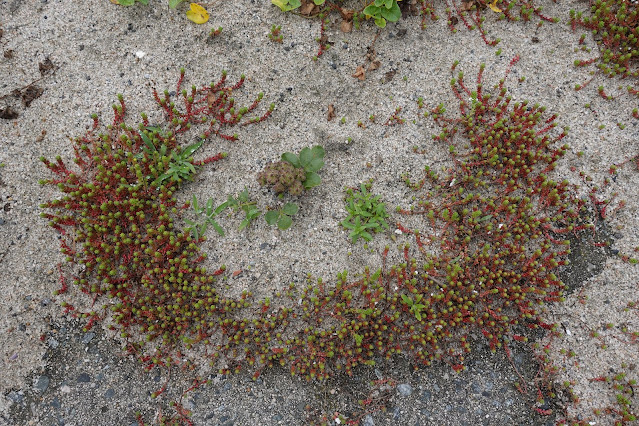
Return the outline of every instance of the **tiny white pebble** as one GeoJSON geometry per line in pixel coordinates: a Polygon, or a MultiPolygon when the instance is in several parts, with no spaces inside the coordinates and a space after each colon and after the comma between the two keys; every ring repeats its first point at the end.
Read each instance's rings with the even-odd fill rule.
{"type": "Polygon", "coordinates": [[[60,391],[63,393],[70,393],[71,390],[69,386],[67,385],[65,385],[60,387],[60,391]]]}
{"type": "Polygon", "coordinates": [[[335,420],[336,424],[340,424],[341,422],[339,418],[336,418],[335,420]]]}
{"type": "Polygon", "coordinates": [[[136,51],[135,54],[136,57],[140,59],[144,57],[146,54],[146,52],[142,51],[136,51]]]}
{"type": "Polygon", "coordinates": [[[396,229],[394,232],[396,233],[394,234],[401,235],[402,233],[403,232],[399,229],[396,229]]]}
{"type": "Polygon", "coordinates": [[[566,329],[566,334],[569,336],[573,335],[572,334],[570,330],[568,329],[566,329]]]}

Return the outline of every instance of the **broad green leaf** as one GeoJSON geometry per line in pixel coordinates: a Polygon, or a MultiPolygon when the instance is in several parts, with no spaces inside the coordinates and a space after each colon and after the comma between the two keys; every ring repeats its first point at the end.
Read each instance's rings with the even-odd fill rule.
{"type": "Polygon", "coordinates": [[[413,304],[412,299],[407,296],[402,294],[403,295],[401,295],[404,302],[410,306],[413,304]]]}
{"type": "Polygon", "coordinates": [[[185,0],[169,0],[169,7],[173,9],[175,9],[180,3],[184,1],[185,0]]]}
{"type": "Polygon", "coordinates": [[[300,165],[306,169],[306,166],[309,165],[313,158],[313,155],[311,149],[307,147],[304,147],[300,152],[299,157],[300,165]]]}
{"type": "Polygon", "coordinates": [[[374,4],[370,4],[372,5],[367,6],[363,11],[367,18],[380,16],[380,8],[374,5],[374,4]]]}
{"type": "Polygon", "coordinates": [[[377,7],[380,7],[385,6],[386,0],[375,0],[373,4],[377,7]]]}
{"type": "Polygon", "coordinates": [[[117,4],[124,6],[129,6],[134,4],[135,0],[117,0],[117,4]]]}
{"type": "Polygon", "coordinates": [[[316,172],[321,169],[324,165],[324,163],[323,159],[319,158],[315,158],[311,160],[311,161],[308,165],[304,167],[306,172],[316,172]]]}
{"type": "Polygon", "coordinates": [[[319,6],[320,5],[324,4],[325,0],[314,0],[314,4],[319,6]]]}
{"type": "Polygon", "coordinates": [[[277,6],[284,12],[286,12],[297,8],[301,6],[301,4],[300,0],[271,0],[273,4],[277,6]]]}
{"type": "Polygon", "coordinates": [[[289,162],[291,164],[295,167],[301,167],[300,161],[297,155],[294,154],[290,152],[286,152],[281,155],[282,160],[289,162]]]}
{"type": "Polygon", "coordinates": [[[421,321],[421,316],[420,312],[415,312],[415,316],[418,321],[421,321]]]}
{"type": "Polygon", "coordinates": [[[239,227],[239,229],[240,231],[246,227],[247,227],[250,221],[248,218],[242,221],[239,227]]]}
{"type": "Polygon", "coordinates": [[[290,203],[285,204],[282,209],[282,213],[283,213],[290,216],[294,215],[298,212],[299,208],[297,204],[292,203],[288,202],[290,203]]]}
{"type": "Polygon", "coordinates": [[[363,231],[365,232],[361,232],[361,237],[365,239],[367,241],[371,241],[373,238],[371,234],[367,232],[363,231]]]}
{"type": "Polygon", "coordinates": [[[397,22],[401,17],[401,11],[399,7],[396,2],[393,2],[392,7],[390,8],[383,8],[381,9],[381,13],[382,17],[391,22],[397,22]]]}
{"type": "Polygon", "coordinates": [[[386,24],[386,20],[382,17],[380,17],[375,19],[375,24],[380,28],[385,28],[386,24]]]}
{"type": "Polygon", "coordinates": [[[325,152],[324,148],[320,145],[317,145],[312,148],[313,157],[316,158],[322,158],[325,156],[325,152]]]}
{"type": "Polygon", "coordinates": [[[266,222],[270,225],[274,225],[277,221],[280,215],[280,212],[276,210],[272,210],[268,212],[264,215],[266,222]]]}
{"type": "Polygon", "coordinates": [[[292,220],[289,216],[285,215],[282,215],[279,219],[277,225],[278,223],[278,228],[281,230],[285,230],[289,228],[292,224],[292,220]]]}
{"type": "Polygon", "coordinates": [[[308,189],[312,188],[321,184],[321,179],[319,175],[314,172],[307,172],[306,175],[306,179],[303,183],[304,187],[308,189]]]}

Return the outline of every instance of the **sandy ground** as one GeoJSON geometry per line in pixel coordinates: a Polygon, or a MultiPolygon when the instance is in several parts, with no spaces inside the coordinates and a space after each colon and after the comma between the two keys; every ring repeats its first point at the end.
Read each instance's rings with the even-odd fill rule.
{"type": "MultiPolygon", "coordinates": [[[[541,103],[572,131],[564,141],[572,147],[554,174],[581,186],[582,195],[609,175],[609,168],[637,154],[639,131],[631,112],[638,102],[619,87],[628,83],[595,75],[587,88],[576,92],[573,87],[590,79],[594,67],[576,68],[572,62],[596,55],[595,41],[585,38],[594,53],[575,52],[581,32],[573,33],[567,23],[570,8],[585,10],[588,2],[544,2],[545,14],[561,18],[559,24],[513,23],[500,21],[488,10],[485,26],[490,37],[501,39],[499,55],[459,22],[457,34],[451,34],[443,18],[421,31],[419,18],[412,17],[379,31],[374,47],[381,66],[362,81],[350,76],[363,64],[377,30],[369,21],[360,31],[344,34],[335,24],[326,27],[331,49],[315,62],[320,22],[282,13],[268,1],[219,1],[208,7],[212,17],[207,25],[194,25],[184,17],[185,5],[170,11],[163,0],[151,0],[149,6],[119,7],[106,0],[1,0],[0,5],[0,97],[0,108],[10,106],[19,116],[0,120],[0,407],[0,421],[9,424],[130,424],[139,410],[152,420],[160,408],[148,395],[164,383],[166,373],[145,373],[132,359],[122,355],[118,343],[99,328],[86,335],[78,324],[65,318],[51,293],[58,287],[57,264],[62,261],[57,236],[39,216],[41,203],[58,195],[37,183],[48,174],[38,157],[72,159],[71,138],[85,133],[93,112],[109,123],[117,93],[122,93],[134,120],[145,110],[152,121],[162,118],[152,99],[152,88],[173,90],[181,67],[185,67],[187,84],[207,85],[227,69],[231,80],[247,75],[242,95],[247,101],[260,92],[277,107],[267,122],[239,129],[239,142],[215,141],[207,152],[229,151],[229,159],[206,169],[179,196],[185,201],[194,195],[219,202],[247,187],[259,206],[268,204],[273,197],[256,183],[255,174],[282,153],[321,143],[327,152],[322,184],[300,202],[301,211],[290,231],[280,232],[262,222],[238,232],[239,216],[222,219],[228,235],[218,239],[212,232],[204,247],[212,269],[222,263],[243,273],[229,280],[229,293],[249,289],[264,297],[291,282],[303,282],[308,273],[330,279],[342,270],[361,271],[366,264],[379,264],[379,254],[394,232],[378,235],[366,250],[351,244],[338,222],[345,217],[343,188],[374,177],[374,187],[391,209],[410,204],[410,193],[400,177],[405,173],[418,178],[424,159],[412,154],[413,145],[428,150],[431,165],[447,166],[447,148],[432,142],[431,135],[439,132],[432,120],[419,118],[418,97],[429,110],[441,102],[453,113],[458,103],[449,89],[450,66],[455,59],[467,76],[474,76],[483,62],[487,85],[497,84],[514,55],[522,56],[506,84],[514,99],[541,103]],[[27,105],[10,93],[33,84],[44,90],[27,105]],[[400,106],[407,124],[389,127],[382,124],[400,106]],[[282,25],[283,44],[273,43],[267,36],[272,24],[282,25]],[[599,84],[616,98],[607,102],[597,94],[599,84]],[[219,37],[208,38],[210,28],[224,27],[219,37]],[[333,104],[336,118],[327,122],[328,105],[333,104]],[[579,171],[592,177],[592,183],[583,184],[579,171]]],[[[353,379],[337,378],[327,385],[305,384],[276,369],[254,383],[242,375],[223,379],[211,373],[212,382],[186,401],[196,424],[307,424],[307,405],[332,411],[352,410],[371,377],[393,377],[402,385],[393,391],[389,410],[362,417],[362,424],[552,424],[567,414],[606,425],[612,417],[593,418],[592,408],[610,406],[616,395],[607,384],[589,379],[624,371],[636,380],[639,345],[625,332],[639,331],[638,309],[623,309],[639,300],[637,269],[614,254],[631,254],[638,245],[639,174],[633,164],[626,164],[599,196],[627,202],[598,227],[614,243],[608,251],[585,245],[575,267],[564,272],[574,287],[564,304],[549,307],[548,317],[564,326],[549,348],[549,358],[558,369],[555,379],[559,390],[567,381],[580,401],[569,403],[566,397],[540,403],[533,392],[522,396],[514,387],[517,375],[504,355],[479,351],[469,360],[469,370],[455,376],[446,365],[413,372],[400,360],[374,371],[363,370],[353,379]],[[553,410],[551,415],[540,415],[532,407],[553,410]]],[[[538,371],[532,349],[521,346],[514,362],[532,383],[538,371]]],[[[175,394],[189,386],[174,375],[175,394]]],[[[445,16],[444,5],[437,2],[437,14],[445,16]]]]}

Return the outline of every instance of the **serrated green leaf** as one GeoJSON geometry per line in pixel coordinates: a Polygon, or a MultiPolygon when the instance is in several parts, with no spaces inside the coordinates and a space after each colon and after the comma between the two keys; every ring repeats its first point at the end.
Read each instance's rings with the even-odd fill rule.
{"type": "Polygon", "coordinates": [[[282,160],[286,161],[293,165],[295,167],[301,167],[300,162],[298,156],[290,152],[286,152],[281,155],[282,160]]]}
{"type": "Polygon", "coordinates": [[[299,210],[299,208],[297,204],[288,202],[290,203],[285,204],[282,209],[282,213],[283,213],[290,216],[295,215],[299,210]]]}
{"type": "Polygon", "coordinates": [[[280,230],[284,230],[288,229],[292,225],[292,221],[291,217],[286,215],[281,215],[277,223],[280,230]]]}
{"type": "Polygon", "coordinates": [[[276,210],[271,210],[266,213],[264,217],[265,217],[266,222],[270,225],[274,225],[277,221],[280,215],[280,212],[276,210]]]}
{"type": "Polygon", "coordinates": [[[313,172],[307,172],[306,174],[306,178],[303,184],[306,189],[309,189],[314,187],[320,185],[321,181],[320,177],[317,173],[313,172]]]}

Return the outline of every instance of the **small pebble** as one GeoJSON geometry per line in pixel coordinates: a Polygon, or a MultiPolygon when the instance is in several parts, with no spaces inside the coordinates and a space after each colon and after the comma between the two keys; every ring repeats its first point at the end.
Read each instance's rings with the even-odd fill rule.
{"type": "Polygon", "coordinates": [[[50,381],[49,377],[45,375],[40,375],[36,381],[35,380],[34,386],[40,393],[44,393],[47,389],[49,385],[50,381]]]}
{"type": "Polygon", "coordinates": [[[397,386],[398,392],[399,390],[400,395],[404,396],[408,396],[412,394],[412,387],[408,384],[400,384],[397,386]]]}

